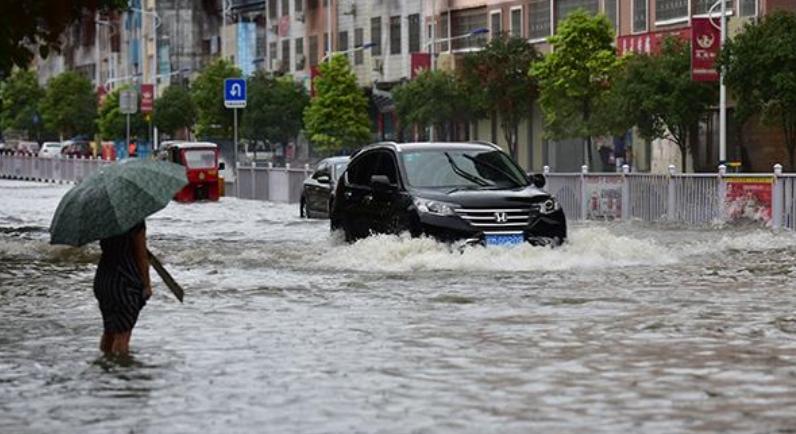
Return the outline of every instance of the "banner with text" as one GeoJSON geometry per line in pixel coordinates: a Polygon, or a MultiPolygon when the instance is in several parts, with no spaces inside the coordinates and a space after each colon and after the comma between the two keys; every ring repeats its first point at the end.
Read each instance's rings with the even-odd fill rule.
{"type": "Polygon", "coordinates": [[[692,21],[691,44],[691,57],[692,79],[695,81],[717,81],[720,77],[715,64],[720,48],[720,30],[714,26],[709,18],[699,18],[693,17],[692,21]]]}

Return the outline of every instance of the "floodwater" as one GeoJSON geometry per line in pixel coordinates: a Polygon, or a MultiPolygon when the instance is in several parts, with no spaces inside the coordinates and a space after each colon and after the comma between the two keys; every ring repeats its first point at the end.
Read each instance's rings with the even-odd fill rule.
{"type": "Polygon", "coordinates": [[[348,246],[328,232],[328,222],[298,220],[296,206],[225,199],[218,203],[172,205],[147,221],[151,246],[186,289],[185,304],[179,304],[153,274],[157,292],[143,311],[133,336],[131,360],[105,360],[97,349],[102,324],[91,287],[99,247],[76,249],[49,246],[46,227],[66,186],[0,181],[0,432],[463,432],[581,432],[631,433],[714,432],[794,433],[796,422],[796,235],[755,228],[681,228],[589,223],[573,226],[570,243],[557,250],[528,247],[466,250],[462,255],[430,240],[380,236],[348,246]]]}

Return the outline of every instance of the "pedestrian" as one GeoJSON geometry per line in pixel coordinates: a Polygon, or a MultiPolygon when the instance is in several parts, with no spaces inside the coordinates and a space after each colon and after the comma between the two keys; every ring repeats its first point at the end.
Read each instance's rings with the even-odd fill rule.
{"type": "Polygon", "coordinates": [[[135,140],[131,140],[128,146],[128,154],[130,158],[135,158],[137,155],[137,145],[135,140]]]}
{"type": "Polygon", "coordinates": [[[94,292],[102,315],[104,331],[100,343],[100,349],[106,354],[127,354],[129,350],[129,341],[140,312],[152,294],[152,289],[149,274],[149,260],[147,251],[145,223],[143,221],[125,233],[100,240],[102,253],[94,281],[94,292]]]}

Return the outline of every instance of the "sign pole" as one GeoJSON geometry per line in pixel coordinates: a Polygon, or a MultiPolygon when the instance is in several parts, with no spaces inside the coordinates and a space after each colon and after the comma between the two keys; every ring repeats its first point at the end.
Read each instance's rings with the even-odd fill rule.
{"type": "MultiPolygon", "coordinates": [[[[719,135],[719,165],[722,165],[726,163],[726,87],[724,83],[724,75],[723,71],[720,71],[720,90],[719,135]]],[[[721,8],[720,47],[723,48],[726,40],[726,1],[721,0],[721,8]]]]}
{"type": "Polygon", "coordinates": [[[237,179],[238,157],[238,118],[237,114],[238,110],[237,108],[233,108],[234,130],[234,137],[233,141],[234,149],[234,162],[236,174],[236,181],[237,179]]]}
{"type": "Polygon", "coordinates": [[[130,113],[126,114],[126,141],[124,145],[124,150],[129,150],[130,138],[130,113]]]}

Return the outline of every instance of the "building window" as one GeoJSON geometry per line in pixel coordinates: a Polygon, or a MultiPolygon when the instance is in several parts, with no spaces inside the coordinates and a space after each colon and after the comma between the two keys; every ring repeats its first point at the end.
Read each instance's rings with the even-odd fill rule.
{"type": "Polygon", "coordinates": [[[617,0],[604,0],[604,8],[605,8],[604,12],[607,17],[611,23],[615,31],[618,33],[618,24],[617,20],[618,16],[617,5],[617,0]]]}
{"type": "Polygon", "coordinates": [[[740,0],[740,15],[746,17],[752,17],[757,16],[757,0],[740,0]]]}
{"type": "Polygon", "coordinates": [[[296,70],[303,70],[305,61],[304,56],[305,58],[304,51],[304,42],[303,38],[296,38],[295,43],[295,53],[296,57],[295,59],[296,67],[295,65],[296,70]]]}
{"type": "Polygon", "coordinates": [[[333,49],[330,45],[329,35],[328,33],[324,33],[323,38],[323,47],[322,47],[324,55],[327,55],[329,51],[333,51],[333,49]]]}
{"type": "Polygon", "coordinates": [[[289,0],[282,0],[281,15],[282,16],[286,16],[290,14],[289,0]]]}
{"type": "MultiPolygon", "coordinates": [[[[707,14],[709,12],[710,8],[717,1],[713,0],[693,0],[694,14],[697,15],[707,14]]],[[[728,12],[733,10],[733,0],[726,0],[726,8],[728,12]]],[[[720,14],[720,5],[714,9],[714,13],[720,14]]]]}
{"type": "Polygon", "coordinates": [[[309,37],[309,60],[310,66],[314,66],[318,65],[319,58],[318,35],[313,35],[309,37]]]}
{"type": "Polygon", "coordinates": [[[277,18],[277,1],[279,0],[269,0],[269,18],[273,19],[277,18]]]}
{"type": "Polygon", "coordinates": [[[356,28],[354,31],[354,47],[357,49],[354,54],[354,61],[355,65],[359,65],[363,64],[364,53],[362,47],[364,43],[364,30],[361,28],[356,28]]]}
{"type": "Polygon", "coordinates": [[[510,26],[510,32],[512,37],[522,37],[522,30],[523,26],[522,19],[522,7],[511,8],[510,19],[511,17],[510,26]]]}
{"type": "Polygon", "coordinates": [[[596,15],[599,10],[599,0],[558,0],[556,3],[555,18],[557,27],[560,22],[568,17],[573,12],[579,9],[582,9],[591,14],[596,15]]]}
{"type": "Polygon", "coordinates": [[[295,7],[294,5],[295,12],[302,12],[303,10],[303,6],[304,0],[295,0],[295,7]]]}
{"type": "Polygon", "coordinates": [[[339,31],[338,34],[338,40],[337,47],[336,51],[343,53],[348,58],[349,53],[345,53],[349,48],[349,37],[347,31],[339,31]]]}
{"type": "Polygon", "coordinates": [[[290,66],[290,39],[286,39],[282,41],[282,69],[289,70],[290,66]]]}
{"type": "Polygon", "coordinates": [[[656,22],[672,21],[681,19],[686,21],[688,18],[688,0],[657,0],[655,7],[656,22]]]}
{"type": "Polygon", "coordinates": [[[421,51],[420,48],[420,15],[418,14],[408,15],[409,27],[409,52],[413,53],[421,51]]]}
{"type": "Polygon", "coordinates": [[[401,43],[401,16],[394,16],[390,18],[390,31],[389,35],[390,41],[390,54],[401,54],[402,50],[401,43]]]}
{"type": "MultiPolygon", "coordinates": [[[[483,8],[476,8],[463,10],[453,11],[451,16],[452,20],[451,26],[453,38],[460,35],[466,35],[474,30],[487,27],[487,12],[485,7],[483,8]]],[[[461,49],[475,48],[483,46],[487,35],[475,35],[477,36],[468,37],[453,41],[451,45],[454,50],[461,49]]]]}
{"type": "Polygon", "coordinates": [[[551,33],[551,0],[531,0],[529,6],[529,38],[533,40],[540,40],[548,37],[551,33]]]}
{"type": "Polygon", "coordinates": [[[437,31],[437,38],[444,42],[439,42],[439,52],[445,52],[449,50],[448,38],[449,18],[448,13],[444,13],[440,15],[440,18],[437,31]]]}
{"type": "Polygon", "coordinates": [[[647,0],[632,0],[633,11],[632,22],[632,31],[635,33],[647,32],[647,0]]]}
{"type": "Polygon", "coordinates": [[[371,20],[371,41],[374,45],[371,49],[371,54],[374,56],[378,56],[382,54],[382,30],[381,17],[373,17],[371,20]]]}
{"type": "Polygon", "coordinates": [[[273,42],[269,44],[269,57],[272,59],[277,59],[278,56],[277,51],[277,42],[273,42]]]}
{"type": "Polygon", "coordinates": [[[494,11],[490,12],[490,34],[493,38],[497,37],[501,34],[502,30],[502,16],[501,11],[497,10],[499,11],[494,11]]]}

